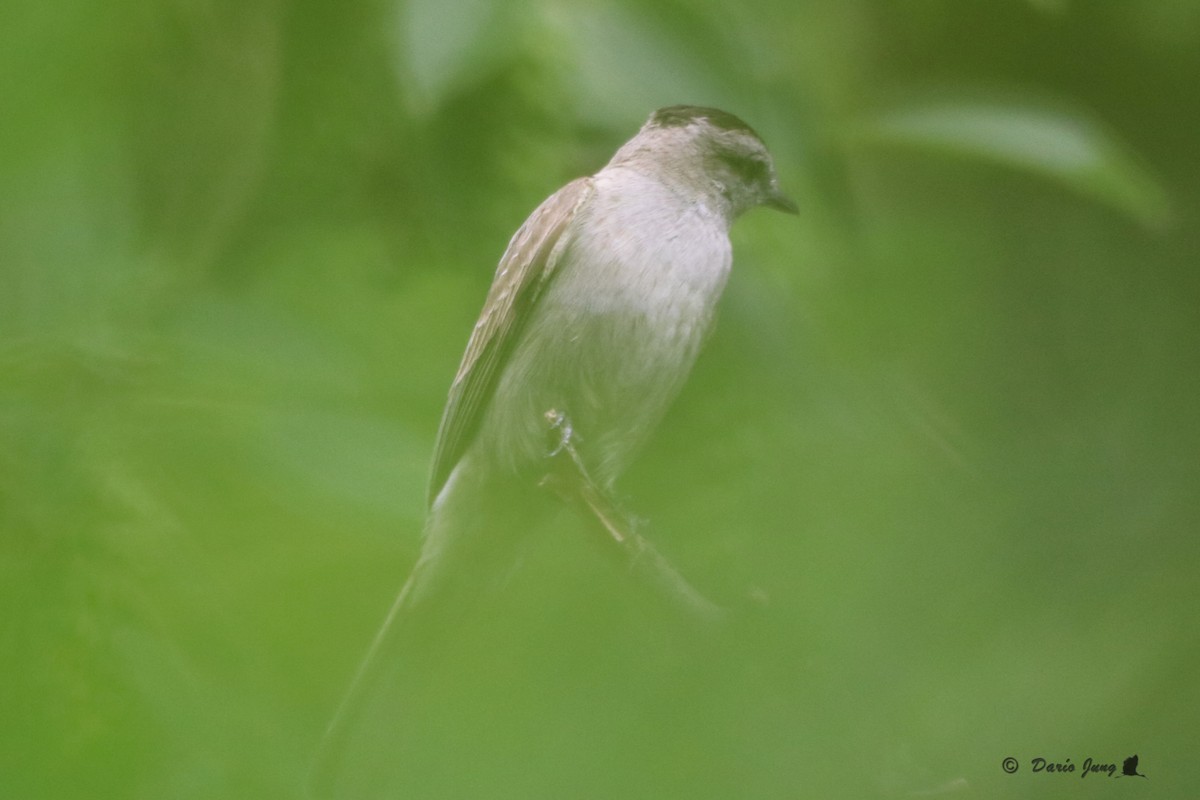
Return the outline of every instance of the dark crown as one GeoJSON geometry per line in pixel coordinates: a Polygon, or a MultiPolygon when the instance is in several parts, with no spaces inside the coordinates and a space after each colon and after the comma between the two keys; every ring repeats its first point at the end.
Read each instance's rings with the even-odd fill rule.
{"type": "Polygon", "coordinates": [[[748,125],[735,115],[713,108],[684,105],[677,105],[659,109],[651,116],[651,124],[665,128],[685,126],[698,119],[704,119],[717,128],[732,131],[742,131],[759,138],[757,133],[748,125]]]}

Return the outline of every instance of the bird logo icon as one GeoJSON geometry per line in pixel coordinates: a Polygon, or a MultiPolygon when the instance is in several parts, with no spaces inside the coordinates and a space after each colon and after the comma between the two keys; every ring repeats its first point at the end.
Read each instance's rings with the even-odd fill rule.
{"type": "Polygon", "coordinates": [[[1122,772],[1122,776],[1137,776],[1145,778],[1148,777],[1137,771],[1139,759],[1138,755],[1135,754],[1125,759],[1123,763],[1122,772]]]}

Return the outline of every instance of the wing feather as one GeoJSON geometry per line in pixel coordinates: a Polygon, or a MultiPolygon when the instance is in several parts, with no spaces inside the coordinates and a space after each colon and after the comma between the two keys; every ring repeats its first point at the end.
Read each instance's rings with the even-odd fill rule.
{"type": "Polygon", "coordinates": [[[592,194],[592,179],[580,178],[568,184],[546,200],[536,209],[512,238],[498,266],[481,315],[475,326],[453,383],[438,431],[427,501],[432,504],[477,431],[509,350],[519,334],[528,309],[534,302],[554,270],[567,241],[564,235],[579,206],[592,194]]]}

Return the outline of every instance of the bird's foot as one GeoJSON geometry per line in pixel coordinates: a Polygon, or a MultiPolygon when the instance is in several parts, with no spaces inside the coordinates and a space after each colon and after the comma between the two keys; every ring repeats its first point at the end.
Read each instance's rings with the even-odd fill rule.
{"type": "Polygon", "coordinates": [[[554,445],[548,452],[549,469],[539,482],[539,486],[555,493],[565,502],[581,510],[597,522],[610,541],[615,543],[629,569],[674,604],[696,619],[707,623],[723,619],[724,611],[701,595],[637,532],[638,520],[623,510],[609,491],[593,480],[575,445],[579,439],[567,414],[551,408],[543,414],[554,445]]]}
{"type": "Polygon", "coordinates": [[[566,451],[574,461],[578,459],[574,446],[575,432],[569,417],[564,413],[553,408],[544,412],[544,418],[549,427],[549,431],[555,442],[547,454],[549,458],[553,458],[566,451]]]}
{"type": "Polygon", "coordinates": [[[543,414],[554,444],[547,454],[555,466],[542,480],[540,485],[553,490],[566,500],[575,503],[582,502],[603,524],[613,538],[620,542],[627,540],[630,534],[628,522],[608,493],[593,480],[576,446],[579,439],[568,416],[559,410],[551,408],[543,414]]]}

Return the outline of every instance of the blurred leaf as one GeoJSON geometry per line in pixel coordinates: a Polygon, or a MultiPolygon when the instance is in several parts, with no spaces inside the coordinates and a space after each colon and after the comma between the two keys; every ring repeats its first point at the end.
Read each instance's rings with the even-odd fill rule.
{"type": "Polygon", "coordinates": [[[404,6],[404,46],[402,51],[419,107],[436,108],[453,92],[474,77],[497,65],[510,50],[514,39],[509,26],[502,24],[508,17],[501,16],[507,4],[494,0],[413,0],[404,6]]]}
{"type": "Polygon", "coordinates": [[[1147,227],[1161,227],[1169,221],[1170,207],[1165,189],[1139,165],[1138,160],[1096,119],[1070,110],[1024,103],[947,99],[912,104],[885,113],[867,122],[858,133],[861,140],[876,144],[909,146],[962,155],[1015,167],[1059,182],[1078,193],[1114,207],[1147,227]]]}
{"type": "Polygon", "coordinates": [[[141,208],[156,244],[189,263],[207,266],[229,242],[259,185],[266,167],[278,102],[282,61],[279,7],[274,3],[235,3],[218,0],[205,3],[159,3],[147,26],[148,32],[125,58],[130,62],[126,97],[132,143],[136,149],[141,208]],[[145,62],[156,64],[154,70],[145,70],[145,62]]]}
{"type": "Polygon", "coordinates": [[[630,125],[639,125],[649,109],[684,102],[728,107],[736,105],[721,89],[713,68],[713,53],[697,45],[697,39],[708,33],[702,24],[681,15],[668,25],[654,19],[643,9],[638,12],[613,4],[570,8],[570,15],[562,20],[577,64],[577,96],[586,101],[581,103],[580,114],[600,125],[625,120],[630,125]]]}
{"type": "Polygon", "coordinates": [[[246,443],[251,448],[261,448],[262,457],[273,467],[262,471],[277,481],[279,494],[298,507],[313,506],[314,514],[336,502],[352,507],[356,512],[374,512],[393,518],[412,510],[417,526],[423,505],[428,447],[399,425],[379,417],[356,417],[342,413],[266,411],[263,416],[257,437],[246,443]]]}
{"type": "Polygon", "coordinates": [[[1059,15],[1065,14],[1068,10],[1069,4],[1069,0],[1027,0],[1028,4],[1037,10],[1046,14],[1059,15]]]}

